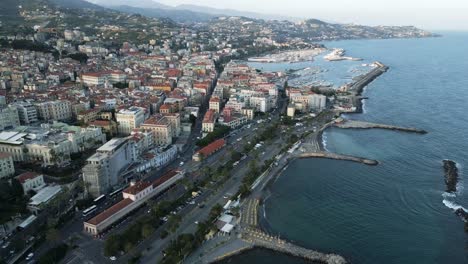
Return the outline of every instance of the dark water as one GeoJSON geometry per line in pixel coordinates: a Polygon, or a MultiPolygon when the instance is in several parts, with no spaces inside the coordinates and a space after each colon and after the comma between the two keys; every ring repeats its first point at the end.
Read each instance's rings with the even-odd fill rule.
{"type": "MultiPolygon", "coordinates": [[[[468,34],[458,33],[445,33],[443,38],[396,40],[344,41],[325,44],[347,49],[349,55],[380,61],[390,66],[390,71],[379,78],[368,87],[365,93],[370,99],[366,101],[364,114],[350,116],[351,118],[397,125],[417,127],[429,131],[428,135],[420,135],[378,130],[350,130],[330,129],[325,134],[327,148],[331,151],[367,157],[379,160],[381,165],[373,167],[342,161],[312,159],[293,162],[272,187],[272,195],[267,201],[265,207],[267,223],[273,233],[277,233],[306,247],[341,254],[354,263],[468,263],[468,234],[464,234],[462,221],[453,213],[453,208],[460,206],[468,207],[468,196],[464,190],[468,183],[468,175],[465,170],[468,165],[468,119],[467,115],[468,97],[468,34]],[[454,159],[461,167],[461,181],[458,186],[459,191],[455,197],[444,195],[445,185],[443,180],[442,159],[454,159]]],[[[289,258],[287,262],[270,253],[254,251],[231,260],[231,263],[261,263],[301,263],[301,260],[289,258]]]]}

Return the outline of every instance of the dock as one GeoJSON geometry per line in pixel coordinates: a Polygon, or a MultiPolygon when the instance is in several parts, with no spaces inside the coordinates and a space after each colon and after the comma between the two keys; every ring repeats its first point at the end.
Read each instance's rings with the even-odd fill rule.
{"type": "Polygon", "coordinates": [[[427,131],[415,128],[407,127],[402,127],[390,125],[374,123],[362,121],[352,120],[344,120],[344,118],[342,122],[337,122],[333,125],[339,128],[346,129],[383,129],[399,131],[412,133],[423,134],[427,134],[427,131]]]}

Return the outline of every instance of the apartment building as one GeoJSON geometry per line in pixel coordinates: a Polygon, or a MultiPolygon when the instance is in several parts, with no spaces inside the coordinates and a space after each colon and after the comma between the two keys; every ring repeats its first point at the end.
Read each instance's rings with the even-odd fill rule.
{"type": "Polygon", "coordinates": [[[131,108],[125,109],[120,110],[116,115],[116,119],[119,124],[118,130],[119,134],[124,135],[130,135],[132,131],[136,128],[140,127],[140,126],[145,120],[145,109],[138,107],[132,106],[131,108]]]}

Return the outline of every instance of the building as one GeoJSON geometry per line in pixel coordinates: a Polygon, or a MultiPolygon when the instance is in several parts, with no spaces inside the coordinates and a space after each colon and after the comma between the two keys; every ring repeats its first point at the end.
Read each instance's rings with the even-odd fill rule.
{"type": "Polygon", "coordinates": [[[248,120],[253,120],[255,116],[255,110],[252,108],[242,108],[241,110],[242,114],[246,116],[248,120]]]}
{"type": "Polygon", "coordinates": [[[34,190],[37,194],[38,191],[46,186],[43,175],[33,172],[26,172],[16,177],[18,180],[22,185],[24,193],[27,194],[30,190],[34,190]]]}
{"type": "Polygon", "coordinates": [[[296,109],[296,105],[294,104],[289,104],[287,108],[287,116],[293,118],[294,118],[296,109]]]}
{"type": "Polygon", "coordinates": [[[77,120],[81,122],[83,124],[87,124],[94,121],[98,118],[100,110],[98,109],[87,109],[89,110],[84,110],[79,112],[77,116],[77,120]]]}
{"type": "Polygon", "coordinates": [[[76,126],[70,126],[63,123],[55,122],[52,124],[43,124],[40,126],[18,127],[17,130],[12,130],[0,132],[0,152],[6,152],[11,154],[15,162],[29,162],[38,163],[44,166],[53,165],[64,165],[69,162],[73,153],[78,153],[95,147],[95,145],[105,143],[106,139],[100,128],[95,128],[91,127],[83,128],[76,126]]]}
{"type": "Polygon", "coordinates": [[[126,189],[122,192],[123,200],[122,200],[116,204],[89,220],[84,222],[84,231],[92,235],[98,235],[125,217],[130,213],[144,204],[153,197],[167,190],[179,180],[183,178],[185,172],[173,170],[167,173],[153,182],[144,181],[136,183],[131,183],[131,186],[126,189]]]}
{"type": "Polygon", "coordinates": [[[1,179],[14,175],[15,171],[12,155],[8,153],[0,152],[0,179],[1,179]]]}
{"type": "Polygon", "coordinates": [[[216,120],[216,113],[214,110],[210,109],[206,112],[202,124],[202,131],[206,133],[209,133],[214,131],[216,120]]]}
{"type": "Polygon", "coordinates": [[[18,112],[17,108],[12,106],[7,106],[9,107],[4,107],[0,108],[0,131],[2,130],[14,128],[20,125],[20,121],[18,112]]]}
{"type": "Polygon", "coordinates": [[[87,164],[83,168],[83,177],[87,190],[92,196],[96,197],[106,193],[123,180],[120,176],[122,172],[134,162],[136,158],[134,144],[131,143],[128,138],[114,138],[96,150],[96,153],[87,160],[87,164]]]}
{"type": "Polygon", "coordinates": [[[37,103],[34,105],[37,111],[38,118],[45,121],[53,120],[56,121],[68,120],[72,118],[73,114],[72,113],[72,106],[70,102],[65,100],[55,100],[57,101],[52,101],[37,103]]]}
{"type": "Polygon", "coordinates": [[[37,215],[39,211],[46,207],[47,204],[62,191],[62,190],[61,186],[55,185],[57,186],[48,186],[38,191],[37,194],[32,197],[29,202],[28,207],[29,210],[37,215]]]}
{"type": "Polygon", "coordinates": [[[211,97],[209,101],[209,109],[213,110],[217,113],[220,113],[221,109],[221,102],[220,98],[216,97],[211,97]]]}
{"type": "Polygon", "coordinates": [[[210,156],[224,147],[226,143],[224,139],[219,139],[201,149],[195,153],[192,157],[193,160],[196,161],[200,161],[210,156]]]}
{"type": "Polygon", "coordinates": [[[31,102],[25,101],[20,101],[12,104],[12,105],[16,107],[18,111],[19,118],[21,125],[28,125],[30,124],[38,121],[38,114],[36,108],[31,102]]]}
{"type": "Polygon", "coordinates": [[[118,123],[112,120],[97,120],[93,121],[88,124],[90,127],[101,128],[102,130],[107,136],[109,138],[115,137],[118,133],[118,123]]]}
{"type": "Polygon", "coordinates": [[[167,114],[163,114],[164,117],[166,117],[170,124],[171,125],[172,137],[175,138],[179,136],[181,132],[181,118],[179,113],[171,113],[167,114]]]}
{"type": "Polygon", "coordinates": [[[130,135],[132,131],[136,128],[140,127],[140,126],[145,120],[145,109],[138,107],[133,106],[129,108],[121,110],[116,114],[116,119],[119,124],[118,130],[119,134],[124,135],[130,135]]]}
{"type": "Polygon", "coordinates": [[[155,144],[160,146],[164,146],[172,144],[172,137],[174,133],[172,131],[172,127],[171,123],[167,117],[162,115],[154,115],[144,122],[141,126],[142,129],[152,131],[154,135],[155,144]]]}

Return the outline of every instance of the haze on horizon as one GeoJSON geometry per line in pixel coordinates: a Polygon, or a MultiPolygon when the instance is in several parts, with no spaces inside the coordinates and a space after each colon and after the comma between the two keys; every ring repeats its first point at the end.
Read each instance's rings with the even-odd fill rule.
{"type": "MultiPolygon", "coordinates": [[[[346,23],[353,23],[367,25],[411,25],[430,30],[468,30],[468,1],[464,0],[447,0],[443,1],[437,0],[359,0],[327,0],[323,1],[309,0],[238,0],[234,1],[230,0],[153,0],[160,3],[172,6],[183,4],[190,4],[218,8],[223,8],[269,14],[276,14],[286,16],[302,18],[315,18],[324,20],[329,22],[346,23]]],[[[110,5],[113,0],[108,0],[110,5]]]]}

